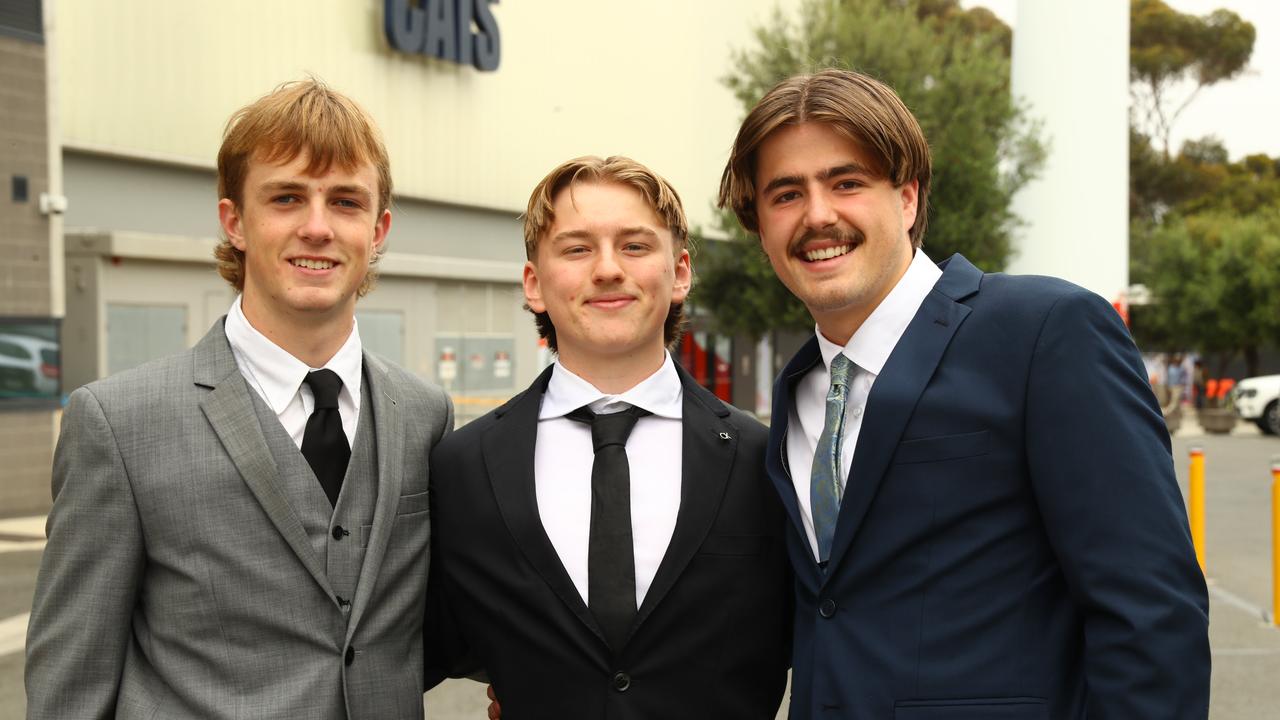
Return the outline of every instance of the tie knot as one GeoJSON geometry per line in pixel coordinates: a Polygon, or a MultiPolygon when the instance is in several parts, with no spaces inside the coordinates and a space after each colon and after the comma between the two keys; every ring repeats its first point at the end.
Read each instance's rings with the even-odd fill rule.
{"type": "Polygon", "coordinates": [[[573,411],[566,416],[570,419],[590,425],[592,430],[593,451],[598,453],[602,448],[611,445],[625,446],[626,442],[638,419],[651,413],[633,405],[625,410],[616,413],[598,414],[591,411],[586,405],[573,411]]]}
{"type": "Polygon", "coordinates": [[[336,373],[327,368],[307,373],[304,382],[311,388],[315,401],[315,409],[338,409],[338,395],[343,383],[336,373]]]}
{"type": "Polygon", "coordinates": [[[833,359],[830,367],[831,383],[832,387],[838,385],[844,387],[848,387],[849,377],[854,364],[850,359],[841,353],[837,353],[833,359]]]}

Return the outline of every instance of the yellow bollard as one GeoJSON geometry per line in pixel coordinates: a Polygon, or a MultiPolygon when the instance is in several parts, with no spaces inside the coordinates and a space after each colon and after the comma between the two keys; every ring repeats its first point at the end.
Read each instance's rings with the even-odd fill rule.
{"type": "Polygon", "coordinates": [[[1191,535],[1197,560],[1201,568],[1202,572],[1206,572],[1205,551],[1205,490],[1204,459],[1203,449],[1197,445],[1190,449],[1190,459],[1188,511],[1191,535]]]}
{"type": "Polygon", "coordinates": [[[1273,531],[1273,543],[1272,547],[1273,561],[1273,610],[1272,619],[1275,626],[1280,626],[1280,455],[1273,457],[1271,468],[1273,482],[1271,487],[1273,531]]]}

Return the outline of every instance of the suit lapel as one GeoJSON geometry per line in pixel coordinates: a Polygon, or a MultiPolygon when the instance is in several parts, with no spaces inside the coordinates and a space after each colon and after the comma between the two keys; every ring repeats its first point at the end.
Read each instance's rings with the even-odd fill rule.
{"type": "Polygon", "coordinates": [[[224,332],[221,321],[193,349],[195,384],[211,389],[201,404],[201,409],[245,482],[277,529],[307,570],[332,598],[333,592],[319,559],[311,548],[303,525],[288,502],[279,482],[278,471],[261,429],[247,383],[240,374],[224,332]]]}
{"type": "Polygon", "coordinates": [[[718,512],[735,458],[739,440],[737,428],[725,421],[730,413],[715,396],[696,384],[682,367],[675,365],[683,387],[682,420],[682,461],[681,500],[673,535],[632,627],[632,633],[645,620],[682,574],[695,553],[702,545],[718,512]]]}
{"type": "Polygon", "coordinates": [[[517,544],[529,562],[573,613],[604,643],[605,639],[597,623],[569,576],[545,531],[538,512],[534,476],[535,445],[540,404],[554,367],[547,368],[529,388],[499,409],[496,421],[482,436],[482,451],[490,483],[501,515],[517,544]]]}
{"type": "Polygon", "coordinates": [[[774,387],[769,446],[766,459],[767,473],[774,484],[795,530],[804,541],[807,555],[812,559],[812,552],[808,550],[807,534],[800,511],[796,490],[786,455],[786,439],[796,383],[820,361],[819,347],[816,337],[811,337],[794,356],[779,376],[774,387]]]}
{"type": "Polygon", "coordinates": [[[944,273],[927,296],[889,357],[881,374],[876,378],[868,399],[865,418],[860,431],[837,523],[830,559],[830,569],[837,567],[848,549],[872,502],[919,398],[931,378],[952,338],[971,310],[957,301],[978,290],[982,273],[958,254],[944,265],[944,273]]]}
{"type": "Polygon", "coordinates": [[[363,356],[365,379],[369,384],[369,393],[377,447],[378,469],[377,494],[372,530],[363,561],[351,618],[348,624],[348,640],[354,632],[372,594],[395,520],[404,472],[404,435],[395,388],[383,363],[366,352],[363,356]]]}

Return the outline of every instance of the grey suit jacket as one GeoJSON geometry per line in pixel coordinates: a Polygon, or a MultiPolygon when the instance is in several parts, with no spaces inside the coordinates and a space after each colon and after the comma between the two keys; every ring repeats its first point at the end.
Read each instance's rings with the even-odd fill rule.
{"type": "Polygon", "coordinates": [[[422,714],[421,628],[428,562],[428,459],[431,448],[453,427],[452,405],[444,392],[367,353],[364,359],[372,406],[361,413],[375,422],[378,463],[378,491],[373,526],[352,532],[352,540],[367,543],[356,595],[347,613],[339,604],[298,517],[286,501],[250,396],[219,321],[195,348],[75,390],[65,412],[53,470],[54,503],[28,631],[26,677],[29,718],[420,718],[422,714]]]}

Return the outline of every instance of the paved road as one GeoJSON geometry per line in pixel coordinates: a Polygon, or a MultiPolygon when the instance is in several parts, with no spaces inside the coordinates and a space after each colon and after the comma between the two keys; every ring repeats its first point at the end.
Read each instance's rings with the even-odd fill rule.
{"type": "Polygon", "coordinates": [[[1205,451],[1206,479],[1206,571],[1211,593],[1210,634],[1214,665],[1211,689],[1211,719],[1216,720],[1253,720],[1280,717],[1280,630],[1263,618],[1272,614],[1270,460],[1280,452],[1280,438],[1259,436],[1253,429],[1240,426],[1233,436],[1180,435],[1174,442],[1175,464],[1185,495],[1191,446],[1198,445],[1205,451]]]}
{"type": "MultiPolygon", "coordinates": [[[[1206,458],[1207,573],[1211,589],[1211,641],[1214,665],[1211,720],[1256,720],[1277,716],[1280,702],[1280,631],[1263,619],[1271,609],[1270,506],[1270,459],[1280,453],[1280,438],[1259,436],[1253,428],[1239,427],[1232,436],[1203,436],[1195,426],[1185,427],[1174,441],[1175,464],[1185,495],[1189,447],[1202,445],[1206,458]]],[[[39,562],[42,519],[24,521],[0,521],[0,720],[17,720],[23,716],[21,633],[39,562]]],[[[428,693],[425,701],[432,720],[479,720],[485,717],[484,686],[468,681],[451,681],[428,693]]]]}

